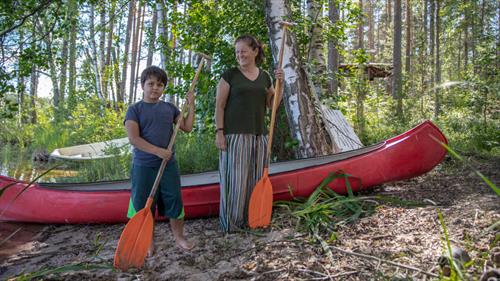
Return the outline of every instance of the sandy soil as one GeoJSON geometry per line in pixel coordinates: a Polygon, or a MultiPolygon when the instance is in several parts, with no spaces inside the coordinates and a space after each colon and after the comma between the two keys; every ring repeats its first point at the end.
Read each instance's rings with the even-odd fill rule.
{"type": "MultiPolygon", "coordinates": [[[[434,279],[439,272],[436,261],[444,249],[442,228],[437,215],[437,208],[442,211],[451,243],[466,250],[473,261],[465,272],[467,279],[479,279],[491,248],[500,245],[500,226],[490,228],[494,223],[500,221],[500,198],[471,171],[448,159],[429,174],[406,181],[389,184],[377,188],[370,194],[391,196],[426,204],[420,207],[410,207],[382,204],[378,206],[373,214],[337,230],[337,239],[323,246],[305,233],[301,233],[292,228],[293,222],[285,210],[275,209],[272,227],[258,235],[250,233],[237,233],[224,235],[219,231],[217,218],[191,220],[186,222],[186,234],[197,246],[191,251],[183,251],[175,245],[167,222],[157,222],[155,230],[156,254],[147,260],[144,269],[125,272],[116,271],[111,266],[116,245],[124,225],[24,225],[25,230],[24,239],[13,237],[0,253],[0,279],[7,279],[24,274],[46,280],[369,280],[383,280],[395,277],[417,280],[434,279]],[[366,255],[361,257],[351,252],[366,255]]],[[[500,159],[475,159],[474,166],[479,169],[498,186],[500,177],[500,159]]],[[[9,232],[4,224],[2,233],[9,232]]],[[[9,225],[11,231],[19,226],[9,225]]]]}

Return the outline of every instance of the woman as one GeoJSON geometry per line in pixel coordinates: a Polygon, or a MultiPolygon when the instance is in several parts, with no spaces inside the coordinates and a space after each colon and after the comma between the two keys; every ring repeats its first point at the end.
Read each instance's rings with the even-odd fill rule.
{"type": "MultiPolygon", "coordinates": [[[[220,207],[220,220],[222,231],[227,232],[247,227],[248,205],[253,188],[263,174],[263,167],[266,160],[267,133],[265,122],[266,107],[271,108],[274,95],[274,88],[270,75],[257,66],[264,60],[262,45],[255,37],[248,35],[244,35],[237,38],[235,42],[235,52],[238,66],[223,73],[218,85],[216,103],[216,138],[215,143],[220,151],[219,166],[221,192],[220,207]]],[[[283,70],[275,70],[276,79],[283,79],[283,70]]],[[[277,98],[281,99],[282,93],[278,93],[277,98]]]]}

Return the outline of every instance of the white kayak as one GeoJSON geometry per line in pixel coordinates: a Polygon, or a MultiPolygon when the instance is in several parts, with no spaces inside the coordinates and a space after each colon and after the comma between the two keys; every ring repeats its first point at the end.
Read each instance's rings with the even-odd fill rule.
{"type": "Polygon", "coordinates": [[[89,160],[106,158],[119,156],[131,149],[128,138],[126,136],[125,138],[115,139],[107,141],[93,143],[73,146],[62,148],[55,149],[50,155],[50,158],[56,159],[67,160],[89,160]]]}

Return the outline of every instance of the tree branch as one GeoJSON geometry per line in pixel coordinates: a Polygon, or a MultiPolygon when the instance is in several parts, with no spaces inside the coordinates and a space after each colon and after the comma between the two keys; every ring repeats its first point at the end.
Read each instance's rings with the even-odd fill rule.
{"type": "Polygon", "coordinates": [[[42,3],[38,6],[31,12],[30,13],[23,16],[18,23],[13,25],[0,33],[0,37],[2,37],[8,33],[21,26],[22,26],[27,19],[37,13],[41,10],[45,8],[50,4],[51,4],[52,0],[46,0],[46,1],[42,3]]]}

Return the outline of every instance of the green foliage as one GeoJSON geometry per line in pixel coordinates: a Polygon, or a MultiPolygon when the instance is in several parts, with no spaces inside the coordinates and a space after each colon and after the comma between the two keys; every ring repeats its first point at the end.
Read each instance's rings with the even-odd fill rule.
{"type": "Polygon", "coordinates": [[[177,137],[175,148],[176,158],[178,161],[181,174],[189,174],[209,171],[216,170],[218,166],[218,151],[214,144],[215,136],[212,134],[192,134],[181,133],[177,137]]]}

